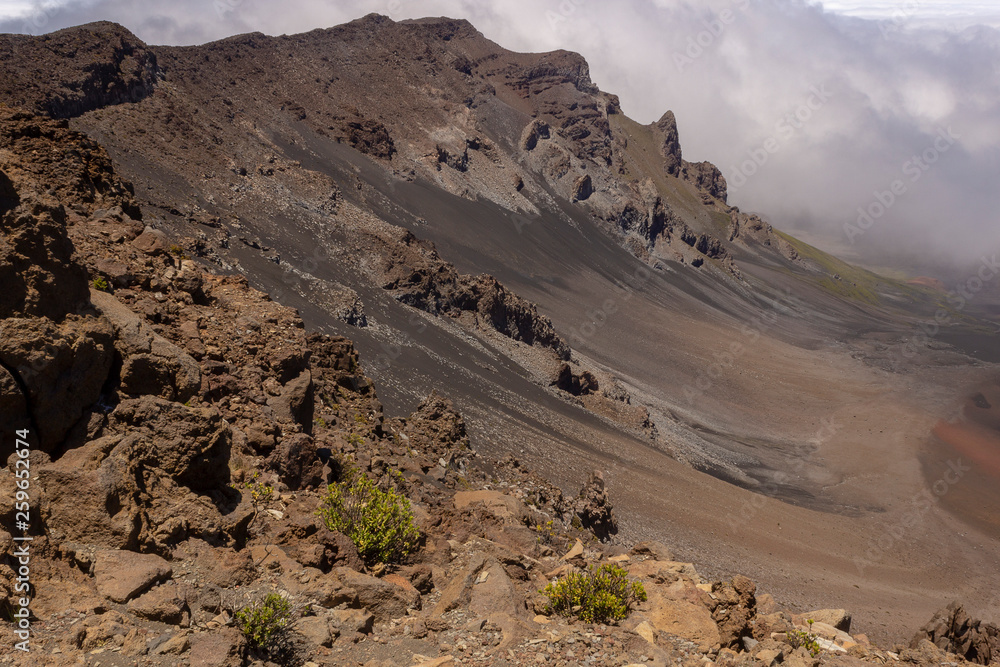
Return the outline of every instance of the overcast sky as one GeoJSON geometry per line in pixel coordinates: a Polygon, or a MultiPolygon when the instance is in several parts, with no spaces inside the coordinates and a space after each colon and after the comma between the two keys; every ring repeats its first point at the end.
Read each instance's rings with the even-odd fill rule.
{"type": "Polygon", "coordinates": [[[778,228],[814,231],[808,236],[828,248],[872,258],[913,252],[928,262],[951,257],[971,258],[1000,251],[1000,6],[993,1],[898,0],[816,2],[804,0],[621,0],[613,4],[591,0],[508,0],[488,3],[469,0],[383,0],[335,1],[181,0],[166,4],[133,0],[0,0],[0,32],[40,33],[97,19],[117,20],[150,44],[192,44],[255,30],[271,34],[292,33],[334,25],[376,11],[397,19],[434,15],[469,18],[488,38],[518,51],[575,50],[587,57],[596,84],[620,96],[624,112],[642,122],[654,122],[667,108],[676,112],[685,159],[716,162],[731,183],[731,203],[765,214],[778,228]]]}

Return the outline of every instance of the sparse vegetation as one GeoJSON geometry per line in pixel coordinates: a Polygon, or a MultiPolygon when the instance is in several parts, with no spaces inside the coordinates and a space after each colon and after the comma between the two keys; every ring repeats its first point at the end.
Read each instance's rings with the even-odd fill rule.
{"type": "Polygon", "coordinates": [[[248,481],[243,482],[243,488],[250,491],[252,500],[255,505],[262,505],[274,500],[274,489],[272,485],[259,481],[260,475],[260,471],[255,471],[248,481]]]}
{"type": "MultiPolygon", "coordinates": [[[[802,630],[794,629],[787,633],[787,640],[789,645],[794,649],[802,647],[809,651],[815,658],[820,653],[821,649],[817,641],[817,636],[810,631],[808,632],[802,630]]],[[[810,618],[807,622],[811,628],[814,621],[810,618]]]]}
{"type": "Polygon", "coordinates": [[[318,513],[329,529],[339,531],[348,536],[356,546],[360,555],[367,563],[387,563],[396,562],[416,548],[420,533],[413,522],[413,515],[408,502],[404,495],[393,487],[381,488],[364,474],[359,474],[352,470],[346,470],[342,481],[329,485],[318,513]]]}
{"type": "Polygon", "coordinates": [[[557,535],[553,520],[549,520],[544,524],[537,524],[532,528],[538,533],[537,542],[540,544],[551,545],[556,541],[557,535]]]}
{"type": "Polygon", "coordinates": [[[96,290],[104,292],[110,292],[110,285],[107,280],[102,277],[98,277],[92,280],[92,287],[96,290]]]}
{"type": "Polygon", "coordinates": [[[548,585],[542,591],[549,599],[549,610],[565,616],[574,616],[587,623],[620,621],[628,616],[634,605],[647,599],[647,594],[641,582],[629,580],[627,570],[617,564],[607,563],[598,567],[593,566],[586,572],[571,572],[567,576],[548,585]]]}
{"type": "Polygon", "coordinates": [[[252,648],[267,653],[275,652],[286,642],[285,631],[290,622],[292,614],[291,606],[288,600],[279,594],[271,593],[238,610],[235,615],[236,624],[252,648]]]}

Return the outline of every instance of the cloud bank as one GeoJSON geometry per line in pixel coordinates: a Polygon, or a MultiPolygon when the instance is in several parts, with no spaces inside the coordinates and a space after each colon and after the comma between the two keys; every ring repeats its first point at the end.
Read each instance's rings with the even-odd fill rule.
{"type": "Polygon", "coordinates": [[[300,1],[277,4],[247,0],[224,0],[145,3],[128,0],[62,0],[40,5],[17,0],[0,6],[0,32],[40,33],[97,19],[117,20],[150,44],[191,44],[256,30],[270,34],[293,33],[333,25],[376,11],[396,19],[440,15],[467,18],[492,40],[517,51],[541,51],[564,48],[580,52],[589,60],[594,80],[603,89],[620,95],[624,112],[642,122],[653,122],[669,108],[676,113],[686,159],[714,161],[731,183],[731,203],[766,215],[777,227],[802,231],[823,247],[877,264],[910,263],[932,268],[954,260],[971,261],[1000,249],[1000,75],[1000,12],[987,2],[948,3],[938,0],[862,3],[795,0],[622,0],[612,5],[591,0],[508,0],[503,3],[451,0],[300,1]]]}

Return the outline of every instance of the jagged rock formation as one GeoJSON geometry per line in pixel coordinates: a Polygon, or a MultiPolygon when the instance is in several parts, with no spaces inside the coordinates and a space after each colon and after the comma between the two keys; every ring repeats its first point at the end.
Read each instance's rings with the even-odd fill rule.
{"type": "Polygon", "coordinates": [[[664,159],[663,168],[668,175],[677,176],[681,173],[683,162],[682,153],[675,116],[672,111],[667,111],[654,125],[662,137],[659,149],[664,159]]]}
{"type": "Polygon", "coordinates": [[[451,266],[442,261],[431,244],[420,241],[409,232],[403,232],[397,243],[386,246],[381,273],[381,286],[401,302],[436,315],[460,316],[462,312],[473,313],[476,326],[489,328],[516,341],[551,349],[559,359],[569,359],[569,346],[555,333],[549,320],[538,313],[535,306],[509,291],[492,276],[482,275],[476,277],[460,274],[451,266]]]}
{"type": "Polygon", "coordinates": [[[928,641],[939,649],[958,656],[972,663],[987,665],[1000,661],[1000,628],[993,624],[970,617],[961,604],[956,602],[939,611],[915,636],[910,645],[911,649],[920,650],[924,642],[928,641]]]}
{"type": "Polygon", "coordinates": [[[582,489],[575,503],[574,513],[580,520],[583,526],[593,532],[599,539],[607,539],[618,531],[617,521],[614,515],[605,486],[603,475],[599,472],[593,472],[582,489]]]}

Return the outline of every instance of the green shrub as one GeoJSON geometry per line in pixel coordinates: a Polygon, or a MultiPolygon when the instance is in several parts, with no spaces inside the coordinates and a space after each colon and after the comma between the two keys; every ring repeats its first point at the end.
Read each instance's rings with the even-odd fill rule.
{"type": "Polygon", "coordinates": [[[92,287],[96,290],[104,292],[110,292],[110,286],[107,280],[102,277],[98,277],[92,280],[92,287]]]}
{"type": "Polygon", "coordinates": [[[250,491],[251,495],[251,499],[254,505],[264,505],[274,500],[274,489],[272,485],[259,481],[260,475],[260,471],[254,471],[250,479],[243,483],[243,488],[250,491]]]}
{"type": "Polygon", "coordinates": [[[252,648],[266,652],[275,652],[286,640],[284,631],[291,619],[291,606],[288,600],[276,593],[271,593],[262,598],[237,611],[235,615],[237,626],[245,637],[252,648]]]}
{"type": "Polygon", "coordinates": [[[647,600],[647,595],[641,582],[629,580],[627,570],[617,564],[608,563],[597,567],[592,566],[586,573],[571,572],[564,578],[548,585],[542,592],[548,597],[550,610],[565,616],[575,616],[585,622],[614,622],[626,618],[635,604],[647,600]]]}
{"type": "MultiPolygon", "coordinates": [[[[816,640],[818,637],[811,632],[806,632],[798,629],[794,629],[788,632],[787,637],[788,644],[794,649],[802,647],[809,651],[815,657],[819,655],[821,648],[816,640]]],[[[808,622],[810,630],[814,621],[809,618],[808,622]]]]}
{"type": "Polygon", "coordinates": [[[408,501],[402,494],[392,487],[382,489],[364,474],[359,475],[347,470],[342,481],[328,486],[318,514],[330,530],[337,530],[350,538],[357,548],[360,556],[368,563],[387,563],[397,561],[416,548],[419,536],[408,501]]]}

